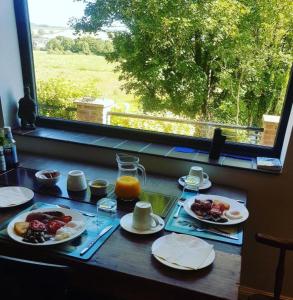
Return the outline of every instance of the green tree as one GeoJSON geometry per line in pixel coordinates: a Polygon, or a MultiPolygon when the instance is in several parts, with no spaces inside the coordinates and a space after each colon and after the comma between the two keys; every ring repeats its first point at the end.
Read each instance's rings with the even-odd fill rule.
{"type": "Polygon", "coordinates": [[[292,1],[288,0],[197,0],[146,0],[142,1],[130,0],[84,0],[86,7],[84,17],[71,23],[78,32],[97,32],[117,20],[125,26],[125,31],[113,33],[113,52],[107,55],[109,62],[118,62],[122,80],[126,82],[124,86],[127,91],[131,91],[138,95],[143,109],[147,111],[170,111],[176,114],[194,119],[220,121],[232,123],[259,125],[263,113],[279,113],[286,87],[292,59],[292,1]]]}
{"type": "Polygon", "coordinates": [[[73,46],[74,44],[74,40],[70,38],[62,36],[58,36],[54,38],[48,41],[48,42],[46,45],[46,50],[50,52],[60,52],[62,53],[68,51],[72,51],[73,46]]]}

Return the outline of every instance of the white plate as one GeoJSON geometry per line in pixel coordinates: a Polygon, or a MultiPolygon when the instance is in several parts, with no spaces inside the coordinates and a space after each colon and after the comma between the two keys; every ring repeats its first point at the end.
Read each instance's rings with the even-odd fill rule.
{"type": "MultiPolygon", "coordinates": [[[[204,190],[210,188],[212,185],[211,181],[209,179],[205,179],[207,180],[204,180],[202,184],[199,186],[199,190],[204,190]]],[[[186,177],[187,176],[183,176],[178,179],[178,182],[183,188],[185,183],[184,180],[186,177]]],[[[187,190],[190,190],[194,191],[197,189],[193,188],[187,188],[187,190]]]]}
{"type": "Polygon", "coordinates": [[[0,208],[4,208],[17,206],[25,203],[31,200],[34,196],[34,192],[31,190],[25,187],[15,186],[9,186],[7,187],[1,187],[0,190],[0,208]]]}
{"type": "Polygon", "coordinates": [[[12,220],[9,224],[7,228],[7,232],[10,237],[17,242],[28,245],[33,246],[46,246],[60,244],[71,240],[77,237],[83,233],[85,231],[86,227],[85,222],[85,218],[77,211],[72,209],[60,208],[41,208],[34,210],[25,212],[19,215],[12,220]],[[30,243],[23,241],[22,237],[17,235],[14,231],[14,224],[17,222],[24,222],[28,214],[38,212],[45,212],[49,211],[58,211],[62,212],[66,215],[68,215],[72,217],[72,221],[76,221],[83,222],[83,227],[73,235],[65,239],[61,240],[50,240],[43,243],[30,243]]]}
{"type": "Polygon", "coordinates": [[[156,216],[158,219],[160,223],[159,225],[155,227],[148,230],[138,230],[132,227],[132,219],[133,213],[130,213],[125,215],[121,218],[120,223],[121,227],[127,231],[132,233],[144,235],[145,234],[152,234],[158,232],[163,229],[165,224],[163,219],[157,215],[156,216]]]}
{"type": "MultiPolygon", "coordinates": [[[[194,269],[178,265],[170,262],[158,256],[154,255],[155,258],[163,264],[170,267],[181,270],[193,270],[194,272],[194,269]]],[[[210,254],[206,259],[199,269],[205,268],[206,267],[213,263],[213,262],[215,258],[215,252],[213,248],[210,254]]],[[[208,244],[208,243],[201,239],[193,236],[182,234],[181,233],[181,238],[187,242],[187,241],[192,240],[196,240],[203,244],[208,244]]],[[[159,246],[166,241],[166,239],[167,235],[157,239],[152,245],[152,250],[159,246]]]]}
{"type": "Polygon", "coordinates": [[[221,225],[233,225],[238,224],[243,222],[249,217],[249,213],[246,207],[242,204],[237,202],[237,201],[230,198],[225,197],[216,195],[210,195],[200,194],[193,197],[186,199],[183,206],[186,212],[191,216],[203,222],[212,224],[221,225]],[[240,212],[242,216],[243,217],[239,219],[229,220],[228,218],[228,222],[224,223],[216,222],[208,220],[203,219],[199,216],[194,213],[191,209],[191,206],[195,199],[202,200],[206,200],[210,199],[212,200],[216,200],[216,199],[227,203],[231,205],[229,211],[236,210],[240,212]]]}

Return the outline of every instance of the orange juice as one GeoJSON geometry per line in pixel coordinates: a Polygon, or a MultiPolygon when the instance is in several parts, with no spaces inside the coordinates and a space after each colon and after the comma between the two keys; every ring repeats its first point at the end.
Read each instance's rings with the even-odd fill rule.
{"type": "Polygon", "coordinates": [[[130,199],[134,199],[138,197],[141,191],[141,188],[139,180],[135,177],[131,176],[122,176],[117,179],[115,188],[115,192],[118,198],[130,200],[130,199]]]}

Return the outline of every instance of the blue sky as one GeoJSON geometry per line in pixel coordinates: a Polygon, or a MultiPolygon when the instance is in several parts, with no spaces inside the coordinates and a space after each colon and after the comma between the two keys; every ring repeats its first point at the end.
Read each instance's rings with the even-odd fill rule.
{"type": "Polygon", "coordinates": [[[40,24],[44,24],[54,26],[67,26],[67,23],[70,17],[80,17],[83,15],[84,3],[80,1],[76,2],[72,0],[28,0],[30,19],[32,23],[40,24]]]}

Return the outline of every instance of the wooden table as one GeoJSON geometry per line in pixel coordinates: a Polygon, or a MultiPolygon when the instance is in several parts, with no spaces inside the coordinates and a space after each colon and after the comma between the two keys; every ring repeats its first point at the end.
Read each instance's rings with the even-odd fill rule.
{"type": "MultiPolygon", "coordinates": [[[[169,233],[164,231],[150,236],[137,236],[118,228],[89,261],[82,262],[63,256],[59,256],[45,249],[26,252],[22,246],[13,243],[1,244],[0,253],[33,259],[44,260],[44,250],[46,254],[46,261],[71,265],[74,271],[74,282],[76,286],[95,292],[109,295],[124,299],[186,299],[238,299],[238,284],[240,279],[241,259],[241,247],[209,240],[214,245],[216,252],[216,259],[212,265],[204,269],[196,271],[181,271],[169,268],[158,262],[151,254],[151,244],[159,237],[169,233]]],[[[39,201],[57,204],[64,204],[81,210],[95,211],[96,207],[91,204],[73,201],[46,195],[36,194],[33,201],[39,201]]],[[[229,196],[246,201],[246,194],[242,191],[227,187],[213,186],[209,192],[225,196],[229,196]]],[[[173,179],[148,176],[151,182],[160,183],[170,194],[170,187],[174,185],[173,190],[179,191],[173,179]]],[[[20,208],[1,210],[0,223],[16,214],[20,208]]],[[[69,166],[74,169],[72,163],[55,160],[51,160],[55,169],[58,162],[58,170],[65,170],[69,166]]],[[[29,157],[27,167],[33,167],[32,161],[34,157],[29,157]]],[[[44,168],[39,157],[38,164],[34,166],[39,169],[44,168]]],[[[116,170],[109,170],[105,174],[109,172],[107,176],[115,176],[116,170]]],[[[100,167],[93,167],[93,172],[97,172],[100,167]]],[[[85,165],[85,169],[91,167],[85,165]]],[[[124,212],[118,212],[122,216],[124,212]]]]}

